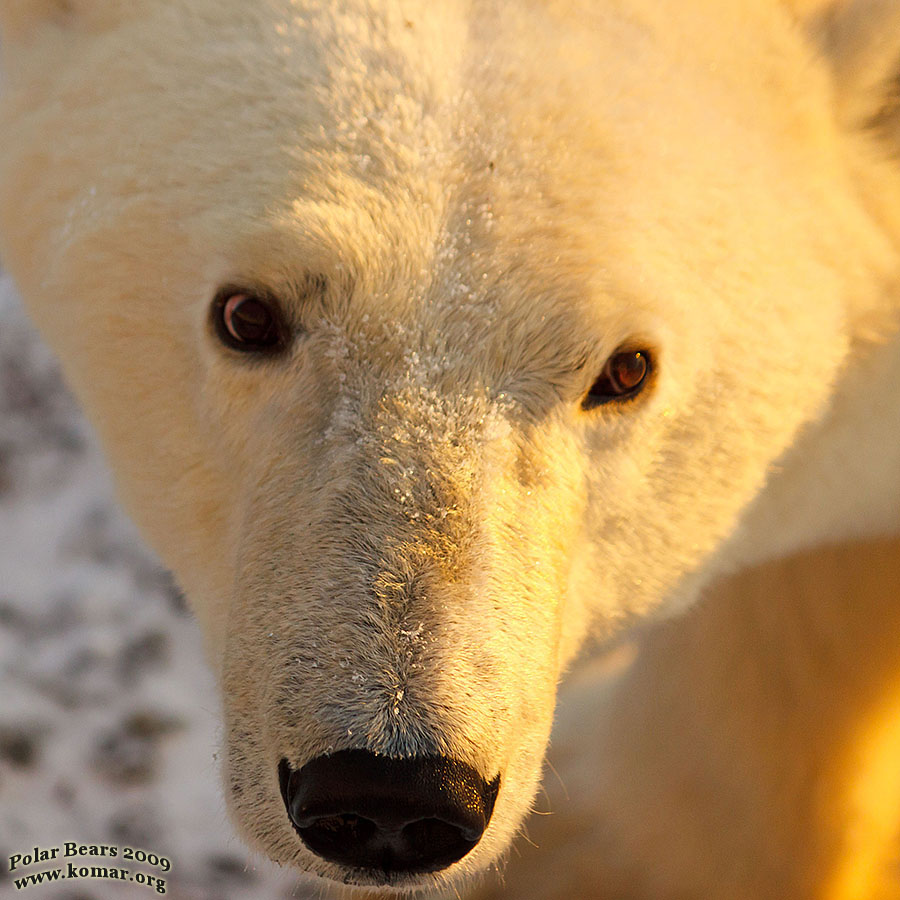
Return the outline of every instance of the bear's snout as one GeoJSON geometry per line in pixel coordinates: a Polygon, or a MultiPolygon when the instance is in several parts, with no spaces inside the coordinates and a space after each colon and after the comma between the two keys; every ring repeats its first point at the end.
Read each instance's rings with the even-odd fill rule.
{"type": "Polygon", "coordinates": [[[385,873],[421,873],[438,871],[459,860],[475,847],[488,825],[500,787],[500,774],[489,783],[467,763],[438,756],[399,759],[379,756],[367,750],[353,749],[315,758],[296,771],[283,758],[278,767],[281,790],[291,821],[307,847],[319,856],[333,863],[385,873]]]}

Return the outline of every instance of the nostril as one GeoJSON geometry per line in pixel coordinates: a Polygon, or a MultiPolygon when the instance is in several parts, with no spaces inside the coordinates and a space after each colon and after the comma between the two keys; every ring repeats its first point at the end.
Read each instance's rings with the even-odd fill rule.
{"type": "Polygon", "coordinates": [[[306,844],[323,858],[336,860],[347,852],[348,848],[369,846],[378,832],[378,826],[371,820],[351,814],[313,817],[295,823],[306,844]]]}
{"type": "Polygon", "coordinates": [[[483,830],[469,829],[434,818],[425,818],[409,824],[403,830],[403,836],[414,855],[419,859],[448,860],[453,863],[470,851],[479,841],[483,830]]]}
{"type": "Polygon", "coordinates": [[[353,867],[389,871],[423,872],[439,870],[462,858],[477,844],[489,822],[498,793],[500,775],[488,784],[472,767],[459,761],[440,757],[392,759],[361,750],[348,750],[314,759],[297,772],[283,759],[279,765],[280,788],[291,820],[306,845],[324,859],[353,867]]]}

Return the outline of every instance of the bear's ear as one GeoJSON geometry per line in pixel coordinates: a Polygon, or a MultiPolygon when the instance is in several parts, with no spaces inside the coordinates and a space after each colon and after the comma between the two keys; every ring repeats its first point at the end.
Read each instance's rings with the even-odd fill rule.
{"type": "Polygon", "coordinates": [[[796,12],[806,20],[808,28],[832,67],[839,116],[848,126],[866,126],[875,123],[897,108],[900,101],[900,0],[792,0],[796,12]]]}

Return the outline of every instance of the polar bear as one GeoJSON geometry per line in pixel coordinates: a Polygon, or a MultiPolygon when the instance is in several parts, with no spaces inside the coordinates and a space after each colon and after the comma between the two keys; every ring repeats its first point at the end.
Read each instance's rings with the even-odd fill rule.
{"type": "MultiPolygon", "coordinates": [[[[389,894],[450,890],[501,863],[535,799],[554,713],[557,684],[588,639],[609,640],[637,623],[679,614],[718,576],[827,540],[896,531],[900,508],[900,355],[897,342],[900,211],[895,80],[900,58],[900,6],[890,0],[571,1],[451,0],[0,0],[5,89],[0,116],[0,253],[102,438],[124,504],[178,580],[200,620],[225,701],[227,800],[246,839],[274,859],[319,879],[389,894]]],[[[664,896],[683,896],[674,876],[664,896]]]]}

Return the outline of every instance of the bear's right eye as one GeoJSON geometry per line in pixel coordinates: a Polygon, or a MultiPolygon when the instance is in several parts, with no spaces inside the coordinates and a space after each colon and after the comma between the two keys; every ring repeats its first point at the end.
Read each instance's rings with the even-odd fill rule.
{"type": "Polygon", "coordinates": [[[223,343],[236,350],[255,353],[274,353],[284,349],[287,343],[288,330],[277,302],[273,299],[251,291],[225,289],[219,293],[212,305],[212,316],[216,334],[223,343]]]}

